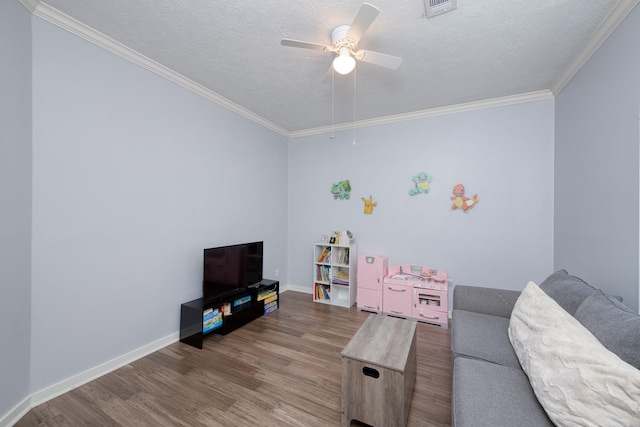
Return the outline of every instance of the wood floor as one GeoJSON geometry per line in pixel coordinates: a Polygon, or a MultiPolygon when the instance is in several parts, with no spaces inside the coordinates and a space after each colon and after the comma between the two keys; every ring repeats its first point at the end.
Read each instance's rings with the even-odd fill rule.
{"type": "MultiPolygon", "coordinates": [[[[280,295],[280,310],[261,318],[226,336],[212,335],[205,338],[203,351],[180,343],[175,343],[54,399],[31,409],[16,426],[332,426],[339,426],[341,421],[341,351],[370,313],[313,303],[310,295],[289,291],[280,295]]],[[[408,426],[442,427],[450,425],[451,356],[449,330],[427,324],[417,323],[417,374],[409,417],[408,426]]]]}

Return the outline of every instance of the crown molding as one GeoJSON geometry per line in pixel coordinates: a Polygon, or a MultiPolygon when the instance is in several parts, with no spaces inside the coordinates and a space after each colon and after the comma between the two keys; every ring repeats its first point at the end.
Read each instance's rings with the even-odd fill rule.
{"type": "Polygon", "coordinates": [[[19,1],[29,12],[33,14],[38,6],[39,6],[40,2],[39,0],[19,0],[19,1]]]}
{"type": "Polygon", "coordinates": [[[567,84],[612,33],[640,1],[640,0],[619,0],[615,7],[598,28],[596,32],[584,49],[574,58],[556,82],[552,85],[551,90],[554,95],[558,95],[567,84]]]}
{"type": "Polygon", "coordinates": [[[554,98],[553,93],[547,90],[533,92],[479,101],[471,102],[419,111],[364,120],[348,123],[289,132],[289,139],[334,132],[394,123],[443,115],[461,113],[476,110],[503,106],[535,101],[550,99],[554,98]]]}
{"type": "Polygon", "coordinates": [[[209,100],[285,137],[289,138],[289,131],[277,125],[241,106],[170,69],[82,23],[39,0],[19,0],[32,14],[105,49],[156,74],[165,78],[209,100]]]}
{"type": "Polygon", "coordinates": [[[535,92],[443,107],[341,124],[307,129],[298,131],[289,131],[193,81],[63,13],[39,0],[19,0],[21,4],[33,14],[51,23],[177,84],[215,103],[289,139],[365,127],[392,123],[442,115],[552,98],[557,95],[622,21],[640,1],[640,0],[619,0],[615,8],[602,23],[589,43],[575,58],[549,90],[535,92]]]}

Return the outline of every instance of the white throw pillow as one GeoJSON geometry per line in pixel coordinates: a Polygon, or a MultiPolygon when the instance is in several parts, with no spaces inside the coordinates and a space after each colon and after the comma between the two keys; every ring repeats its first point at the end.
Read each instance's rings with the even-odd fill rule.
{"type": "Polygon", "coordinates": [[[517,301],[510,319],[509,338],[538,400],[551,420],[558,426],[640,426],[640,371],[625,362],[608,350],[583,326],[534,283],[530,281],[517,301]]]}

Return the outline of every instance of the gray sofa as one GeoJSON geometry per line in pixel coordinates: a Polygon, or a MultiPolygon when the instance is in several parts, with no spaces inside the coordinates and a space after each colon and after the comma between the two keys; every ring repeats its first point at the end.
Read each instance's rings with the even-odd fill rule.
{"type": "MultiPolygon", "coordinates": [[[[554,426],[545,411],[536,398],[527,376],[522,369],[508,337],[508,330],[511,312],[521,292],[515,291],[457,285],[454,289],[451,331],[451,345],[453,353],[452,394],[452,423],[453,427],[512,426],[554,426]]],[[[539,287],[582,324],[609,350],[634,367],[640,370],[640,317],[615,298],[595,289],[580,279],[562,270],[549,276],[539,287]]]]}

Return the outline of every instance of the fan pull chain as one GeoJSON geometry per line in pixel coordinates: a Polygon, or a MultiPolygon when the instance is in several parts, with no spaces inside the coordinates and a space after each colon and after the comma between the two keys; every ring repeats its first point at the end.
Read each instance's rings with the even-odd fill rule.
{"type": "Polygon", "coordinates": [[[353,101],[353,144],[355,147],[356,143],[356,81],[357,65],[356,65],[353,70],[354,82],[353,88],[354,88],[353,92],[354,96],[353,101]]]}
{"type": "Polygon", "coordinates": [[[335,139],[334,132],[334,113],[335,99],[334,101],[335,95],[335,71],[333,67],[334,66],[331,67],[332,73],[332,99],[331,120],[331,132],[330,139],[333,140],[335,139]]]}

